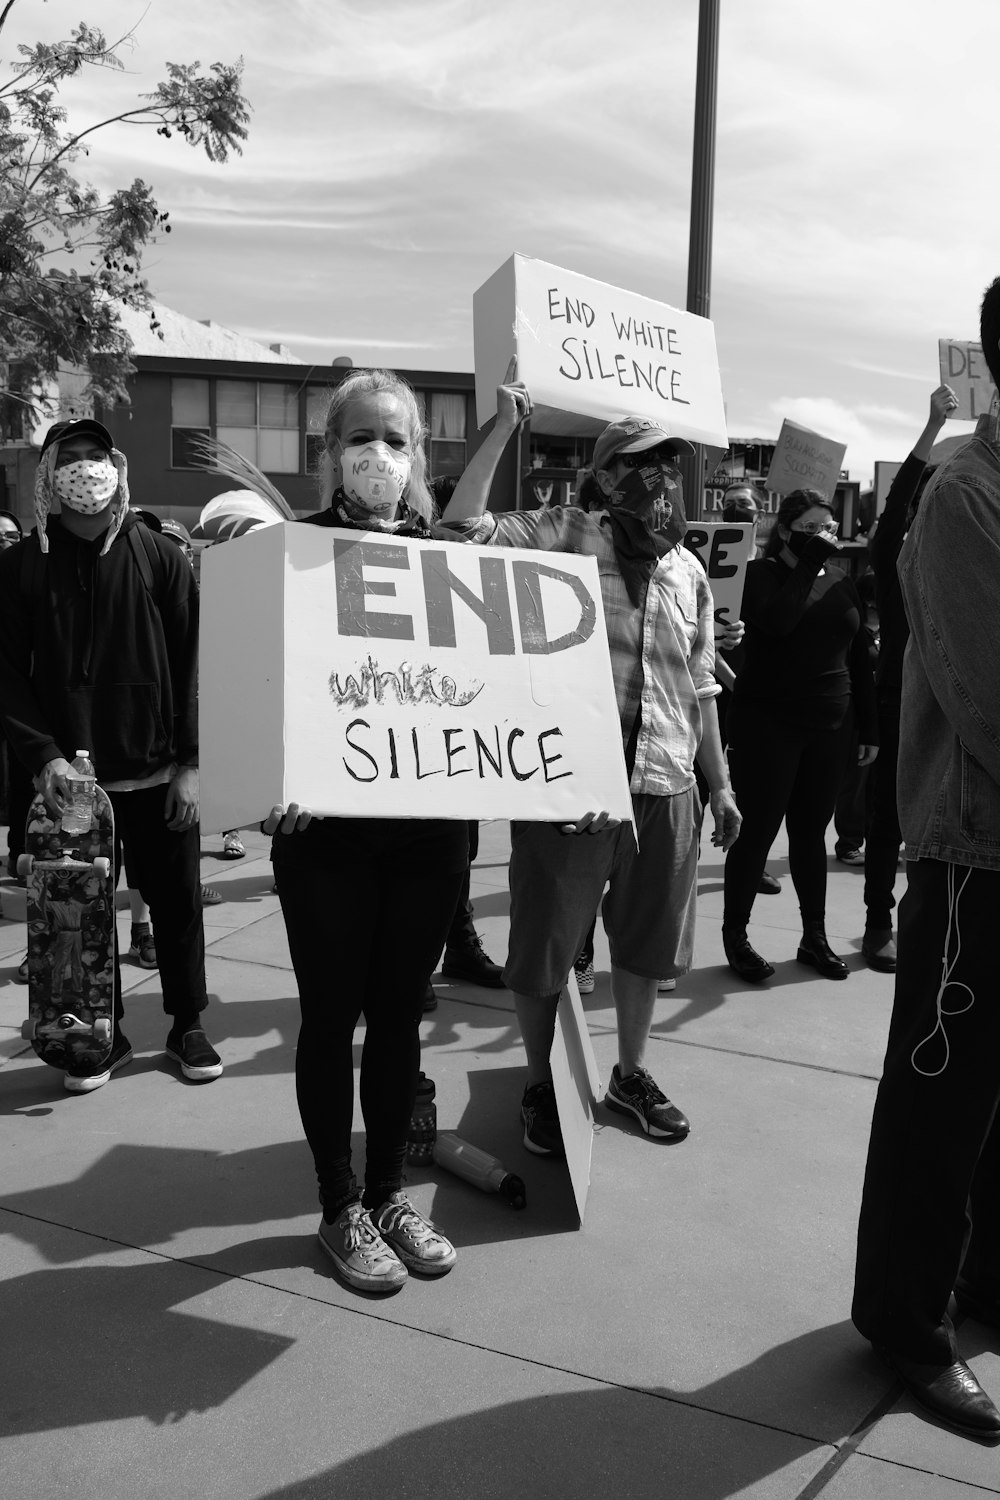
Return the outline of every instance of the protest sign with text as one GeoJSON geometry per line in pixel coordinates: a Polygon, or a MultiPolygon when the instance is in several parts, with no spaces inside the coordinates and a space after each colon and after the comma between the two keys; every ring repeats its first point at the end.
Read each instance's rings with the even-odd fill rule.
{"type": "Polygon", "coordinates": [[[517,356],[517,377],[527,385],[534,404],[611,421],[630,414],[655,418],[673,435],[724,448],[728,441],[714,330],[711,320],[516,253],[473,296],[477,418],[481,427],[496,411],[496,388],[503,380],[512,354],[517,356]]]}
{"type": "Polygon", "coordinates": [[[766,480],[767,488],[783,496],[801,488],[811,488],[819,491],[828,499],[833,498],[846,452],[846,445],[838,443],[784,418],[766,480]]]}
{"type": "Polygon", "coordinates": [[[939,339],[939,365],[941,382],[950,385],[958,400],[958,407],[946,415],[948,419],[973,421],[988,413],[996,391],[980,343],[948,339],[939,339]]]}
{"type": "Polygon", "coordinates": [[[200,691],[202,827],[211,832],[262,819],[273,805],[297,802],[318,814],[364,817],[512,818],[565,822],[604,809],[629,820],[631,810],[596,561],[586,557],[406,539],[395,535],[282,523],[209,550],[202,560],[200,691]]]}
{"type": "Polygon", "coordinates": [[[688,524],[683,544],[698,557],[705,569],[713,596],[715,621],[730,624],[739,618],[747,564],[754,554],[753,526],[748,523],[693,522],[688,524]]]}

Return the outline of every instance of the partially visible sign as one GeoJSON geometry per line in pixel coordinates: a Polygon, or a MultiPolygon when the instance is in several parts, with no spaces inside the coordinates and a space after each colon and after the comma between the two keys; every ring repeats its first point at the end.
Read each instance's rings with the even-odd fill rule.
{"type": "Polygon", "coordinates": [[[519,818],[540,821],[573,821],[595,807],[632,819],[596,560],[582,556],[407,539],[394,535],[280,523],[208,550],[202,561],[200,700],[202,827],[213,832],[262,819],[274,804],[298,803],[320,815],[363,817],[519,818]]]}
{"type": "Polygon", "coordinates": [[[890,488],[902,466],[901,462],[876,461],[874,468],[875,517],[882,515],[890,488]]]}
{"type": "Polygon", "coordinates": [[[754,527],[748,523],[728,523],[699,522],[688,524],[684,545],[697,556],[705,568],[713,596],[715,620],[721,623],[731,623],[739,618],[747,563],[754,553],[754,527]]]}
{"type": "Polygon", "coordinates": [[[584,1219],[590,1180],[595,1109],[601,1086],[601,1080],[574,975],[571,970],[557,1007],[555,1028],[550,1056],[554,1090],[568,1169],[581,1224],[584,1219]]]}
{"type": "Polygon", "coordinates": [[[980,343],[939,338],[939,365],[941,382],[950,385],[958,400],[958,408],[948,413],[948,419],[972,421],[989,412],[996,391],[980,343]]]}
{"type": "Polygon", "coordinates": [[[783,496],[803,487],[819,490],[827,499],[832,498],[838,482],[847,447],[786,419],[784,419],[767,477],[767,487],[783,496]]]}
{"type": "Polygon", "coordinates": [[[532,258],[515,253],[473,296],[477,414],[480,427],[496,412],[496,387],[503,381],[511,356],[516,354],[518,379],[526,383],[535,404],[610,421],[632,414],[654,418],[671,434],[725,450],[728,441],[714,329],[710,320],[532,258]]]}

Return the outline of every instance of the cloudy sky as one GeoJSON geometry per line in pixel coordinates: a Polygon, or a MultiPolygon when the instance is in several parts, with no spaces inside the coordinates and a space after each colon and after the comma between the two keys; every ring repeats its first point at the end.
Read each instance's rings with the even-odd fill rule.
{"type": "MultiPolygon", "coordinates": [[[[683,308],[685,303],[698,0],[394,0],[17,0],[0,41],[5,67],[16,43],[66,34],[82,15],[114,37],[135,29],[125,74],[76,79],[63,92],[74,126],[120,107],[164,77],[164,62],[245,58],[245,90],[255,109],[245,156],[217,167],[181,142],[125,126],[96,137],[85,172],[102,187],[143,176],[169,211],[175,231],[149,251],[146,267],[156,297],[192,317],[210,318],[325,364],[336,355],[418,369],[472,369],[472,293],[515,250],[683,308]]],[[[1000,267],[1000,197],[995,189],[995,72],[1000,51],[1000,4],[987,0],[947,8],[928,0],[843,0],[824,6],[793,0],[722,0],[712,303],[731,436],[774,437],[784,415],[847,444],[851,477],[870,477],[874,459],[901,459],[920,430],[937,373],[938,337],[978,338],[978,299],[1000,267]]]]}

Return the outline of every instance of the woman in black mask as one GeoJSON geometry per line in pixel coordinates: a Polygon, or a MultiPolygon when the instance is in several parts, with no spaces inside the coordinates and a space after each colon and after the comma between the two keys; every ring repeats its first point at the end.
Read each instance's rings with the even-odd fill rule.
{"type": "Polygon", "coordinates": [[[852,579],[829,562],[839,550],[836,521],[822,493],[803,488],[784,497],[763,559],[749,563],[741,612],[747,627],[744,664],[736,679],[728,721],[731,777],[743,822],[739,840],[728,853],[725,874],[724,945],[730,968],[743,978],[757,983],[775,973],[772,965],[751,947],[746,929],[767,855],[784,817],[787,829],[790,873],[799,901],[804,932],[796,958],[832,980],[847,978],[849,968],[830,948],[825,935],[826,835],[851,744],[852,706],[859,733],[858,763],[869,764],[877,754],[877,724],[873,676],[861,625],[865,614],[852,579]]]}

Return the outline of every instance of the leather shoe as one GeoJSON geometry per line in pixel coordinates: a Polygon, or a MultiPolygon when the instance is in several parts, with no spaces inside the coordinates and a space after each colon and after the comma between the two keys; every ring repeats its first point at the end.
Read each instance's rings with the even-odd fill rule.
{"type": "Polygon", "coordinates": [[[994,1329],[1000,1329],[1000,1297],[995,1293],[978,1290],[959,1277],[954,1288],[955,1301],[962,1314],[994,1329]]]}
{"type": "Polygon", "coordinates": [[[757,889],[757,893],[767,895],[778,894],[782,889],[780,881],[769,872],[765,870],[760,879],[757,889]]]}
{"type": "Polygon", "coordinates": [[[816,969],[823,977],[840,980],[846,979],[850,972],[845,962],[832,952],[822,927],[807,927],[797,951],[797,960],[816,969]]]}
{"type": "Polygon", "coordinates": [[[914,1362],[879,1346],[873,1346],[879,1355],[899,1378],[912,1396],[921,1406],[947,1425],[968,1436],[996,1441],[1000,1440],[1000,1412],[965,1362],[959,1359],[946,1366],[914,1362]]]}
{"type": "Polygon", "coordinates": [[[735,937],[723,936],[724,949],[729,968],[747,982],[759,983],[773,975],[775,971],[773,966],[752,948],[745,932],[735,937]]]}
{"type": "Polygon", "coordinates": [[[422,1001],[422,1013],[426,1014],[435,1010],[438,1005],[438,999],[432,983],[428,980],[422,1001]]]}
{"type": "Polygon", "coordinates": [[[457,948],[446,948],[441,970],[444,977],[468,982],[488,988],[505,988],[502,967],[493,962],[485,952],[480,939],[477,937],[457,948]]]}
{"type": "Polygon", "coordinates": [[[894,973],[897,965],[897,953],[895,940],[891,929],[865,929],[861,952],[868,966],[874,970],[886,973],[894,973]]]}

